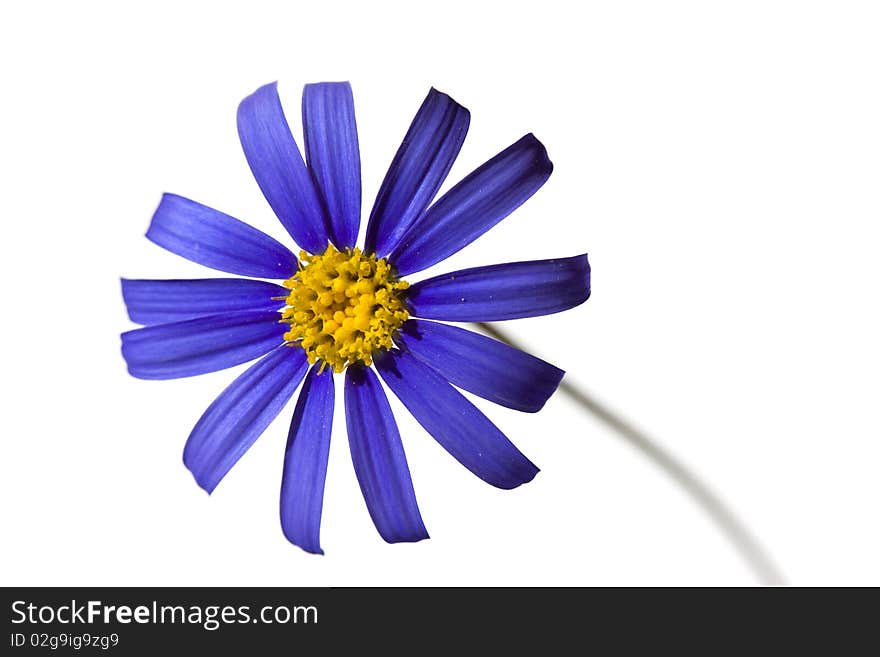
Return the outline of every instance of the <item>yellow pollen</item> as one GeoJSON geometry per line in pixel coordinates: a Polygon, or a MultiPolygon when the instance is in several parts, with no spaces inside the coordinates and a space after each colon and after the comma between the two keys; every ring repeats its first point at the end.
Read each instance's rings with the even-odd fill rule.
{"type": "Polygon", "coordinates": [[[305,349],[310,364],[322,360],[321,370],[328,365],[337,373],[342,372],[347,366],[358,362],[371,366],[374,352],[392,347],[395,332],[410,317],[400,293],[410,285],[405,281],[397,279],[387,261],[363,253],[358,248],[339,251],[331,244],[322,255],[314,255],[300,251],[300,269],[283,284],[290,289],[281,321],[290,324],[290,330],[283,335],[288,344],[305,349]]]}

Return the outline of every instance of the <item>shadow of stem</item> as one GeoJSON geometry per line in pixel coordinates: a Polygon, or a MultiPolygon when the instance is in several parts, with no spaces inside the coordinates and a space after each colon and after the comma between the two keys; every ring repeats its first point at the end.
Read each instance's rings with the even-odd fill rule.
{"type": "MultiPolygon", "coordinates": [[[[638,429],[630,422],[603,404],[584,389],[564,378],[559,387],[559,391],[571,399],[580,407],[590,413],[659,468],[677,485],[684,490],[707,514],[750,568],[760,583],[768,585],[784,585],[786,581],[778,568],[756,538],[711,487],[656,441],[638,429]]],[[[484,333],[511,346],[529,352],[493,324],[474,323],[484,333]]]]}

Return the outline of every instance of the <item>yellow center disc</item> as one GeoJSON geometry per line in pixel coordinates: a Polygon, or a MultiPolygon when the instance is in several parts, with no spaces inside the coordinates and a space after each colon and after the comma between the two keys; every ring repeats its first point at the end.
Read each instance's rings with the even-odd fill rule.
{"type": "Polygon", "coordinates": [[[370,366],[375,351],[392,348],[394,333],[410,317],[400,293],[409,287],[407,282],[396,278],[386,260],[363,254],[358,248],[338,251],[333,245],[329,245],[321,256],[300,252],[300,270],[283,284],[290,289],[281,321],[290,324],[290,330],[283,336],[290,345],[303,347],[310,363],[322,360],[322,368],[328,365],[336,372],[342,372],[347,366],[357,362],[370,366]]]}

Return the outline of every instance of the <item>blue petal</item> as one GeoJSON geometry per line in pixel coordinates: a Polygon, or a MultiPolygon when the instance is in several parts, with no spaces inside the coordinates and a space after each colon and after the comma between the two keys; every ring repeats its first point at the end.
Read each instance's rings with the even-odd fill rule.
{"type": "Polygon", "coordinates": [[[361,208],[361,175],[358,138],[351,85],[347,82],[332,83],[306,84],[302,99],[302,109],[305,149],[307,162],[323,195],[329,217],[330,238],[338,248],[353,247],[357,241],[361,208]]]}
{"type": "Polygon", "coordinates": [[[237,219],[189,199],[173,194],[164,194],[150,224],[146,237],[165,249],[199,264],[228,273],[256,277],[282,279],[290,278],[297,268],[297,260],[289,250],[270,236],[237,219]]]}
{"type": "Polygon", "coordinates": [[[402,443],[390,406],[378,380],[369,368],[352,367],[347,370],[345,385],[345,414],[351,454],[356,474],[371,517],[382,538],[389,543],[402,542],[413,542],[428,538],[418,507],[402,443]]]}
{"type": "Polygon", "coordinates": [[[364,250],[382,255],[389,253],[399,242],[404,233],[431,202],[444,181],[464,142],[470,119],[469,111],[444,94],[432,88],[421,106],[393,160],[380,189],[368,223],[364,250]]]}
{"type": "Polygon", "coordinates": [[[540,410],[559,385],[564,372],[545,361],[491,338],[454,326],[414,319],[405,323],[395,341],[421,361],[435,370],[451,383],[495,403],[520,411],[533,412],[540,410]]]}
{"type": "Polygon", "coordinates": [[[290,428],[285,454],[280,503],[280,513],[283,532],[289,541],[310,553],[324,554],[320,544],[320,524],[333,418],[334,400],[334,386],[332,372],[328,369],[323,375],[318,374],[320,367],[319,363],[309,371],[299,395],[290,428]]]}
{"type": "Polygon", "coordinates": [[[497,487],[507,489],[514,488],[533,479],[538,470],[507,438],[492,422],[436,372],[407,352],[392,349],[375,361],[377,369],[386,383],[422,426],[456,459],[480,478],[497,487]]]}
{"type": "Polygon", "coordinates": [[[403,276],[425,269],[462,249],[503,219],[532,196],[548,180],[553,168],[544,147],[532,134],[528,134],[471,173],[435,203],[410,228],[388,258],[403,276]]]}
{"type": "Polygon", "coordinates": [[[225,369],[246,362],[263,355],[284,342],[283,336],[288,326],[279,322],[279,312],[238,312],[140,328],[122,334],[122,353],[133,376],[144,379],[171,379],[192,376],[225,369]]]}
{"type": "Polygon", "coordinates": [[[310,172],[306,166],[286,120],[277,91],[277,82],[262,87],[241,102],[237,115],[239,137],[247,160],[255,178],[268,202],[281,222],[299,246],[313,253],[323,253],[328,243],[328,220],[310,172]]]}
{"type": "Polygon", "coordinates": [[[186,443],[183,456],[184,463],[201,487],[210,493],[231,468],[268,426],[288,401],[308,369],[305,352],[298,347],[280,346],[253,365],[232,382],[208,408],[194,427],[186,443]]]}
{"type": "Polygon", "coordinates": [[[510,263],[467,269],[441,275],[412,285],[408,291],[407,302],[414,316],[449,321],[498,321],[551,314],[569,309],[582,303],[590,296],[590,268],[586,254],[568,258],[510,263]]]}
{"type": "Polygon", "coordinates": [[[164,280],[122,279],[122,293],[131,320],[140,324],[149,325],[173,322],[229,312],[242,311],[263,311],[276,310],[285,304],[276,297],[285,297],[290,291],[285,288],[268,282],[244,279],[219,278],[213,279],[164,280]]]}

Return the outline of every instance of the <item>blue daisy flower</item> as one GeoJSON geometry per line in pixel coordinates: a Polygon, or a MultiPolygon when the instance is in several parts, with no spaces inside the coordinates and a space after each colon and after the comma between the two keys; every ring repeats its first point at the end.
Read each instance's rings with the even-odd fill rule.
{"type": "Polygon", "coordinates": [[[154,243],[197,264],[244,277],[185,280],[122,280],[122,291],[131,320],[145,326],[122,334],[122,352],[133,377],[171,380],[220,370],[260,358],[222,392],[196,423],[184,447],[184,462],[199,485],[209,493],[276,417],[300,385],[284,457],[280,512],[285,537],[308,552],[321,553],[319,535],[334,404],[334,373],[344,373],[345,418],[354,469],[369,512],[381,537],[390,543],[427,539],[395,418],[375,371],[415,418],[455,459],[489,484],[509,490],[533,479],[538,470],[457,387],[503,406],[536,413],[558,386],[564,372],[544,361],[485,336],[433,320],[460,322],[508,320],[560,312],[584,302],[591,292],[588,256],[508,263],[461,270],[409,284],[405,279],[461,250],[521,205],[546,182],[553,168],[543,145],[530,133],[483,164],[432,204],[465,139],[470,113],[447,95],[432,89],[420,107],[384,179],[369,218],[363,248],[356,247],[361,211],[360,158],[352,92],[349,83],[306,84],[302,100],[305,160],[292,136],[274,82],[245,97],[237,112],[238,131],[247,161],[267,201],[300,249],[298,256],[273,238],[235,218],[179,195],[164,194],[145,236],[154,243]]]}

